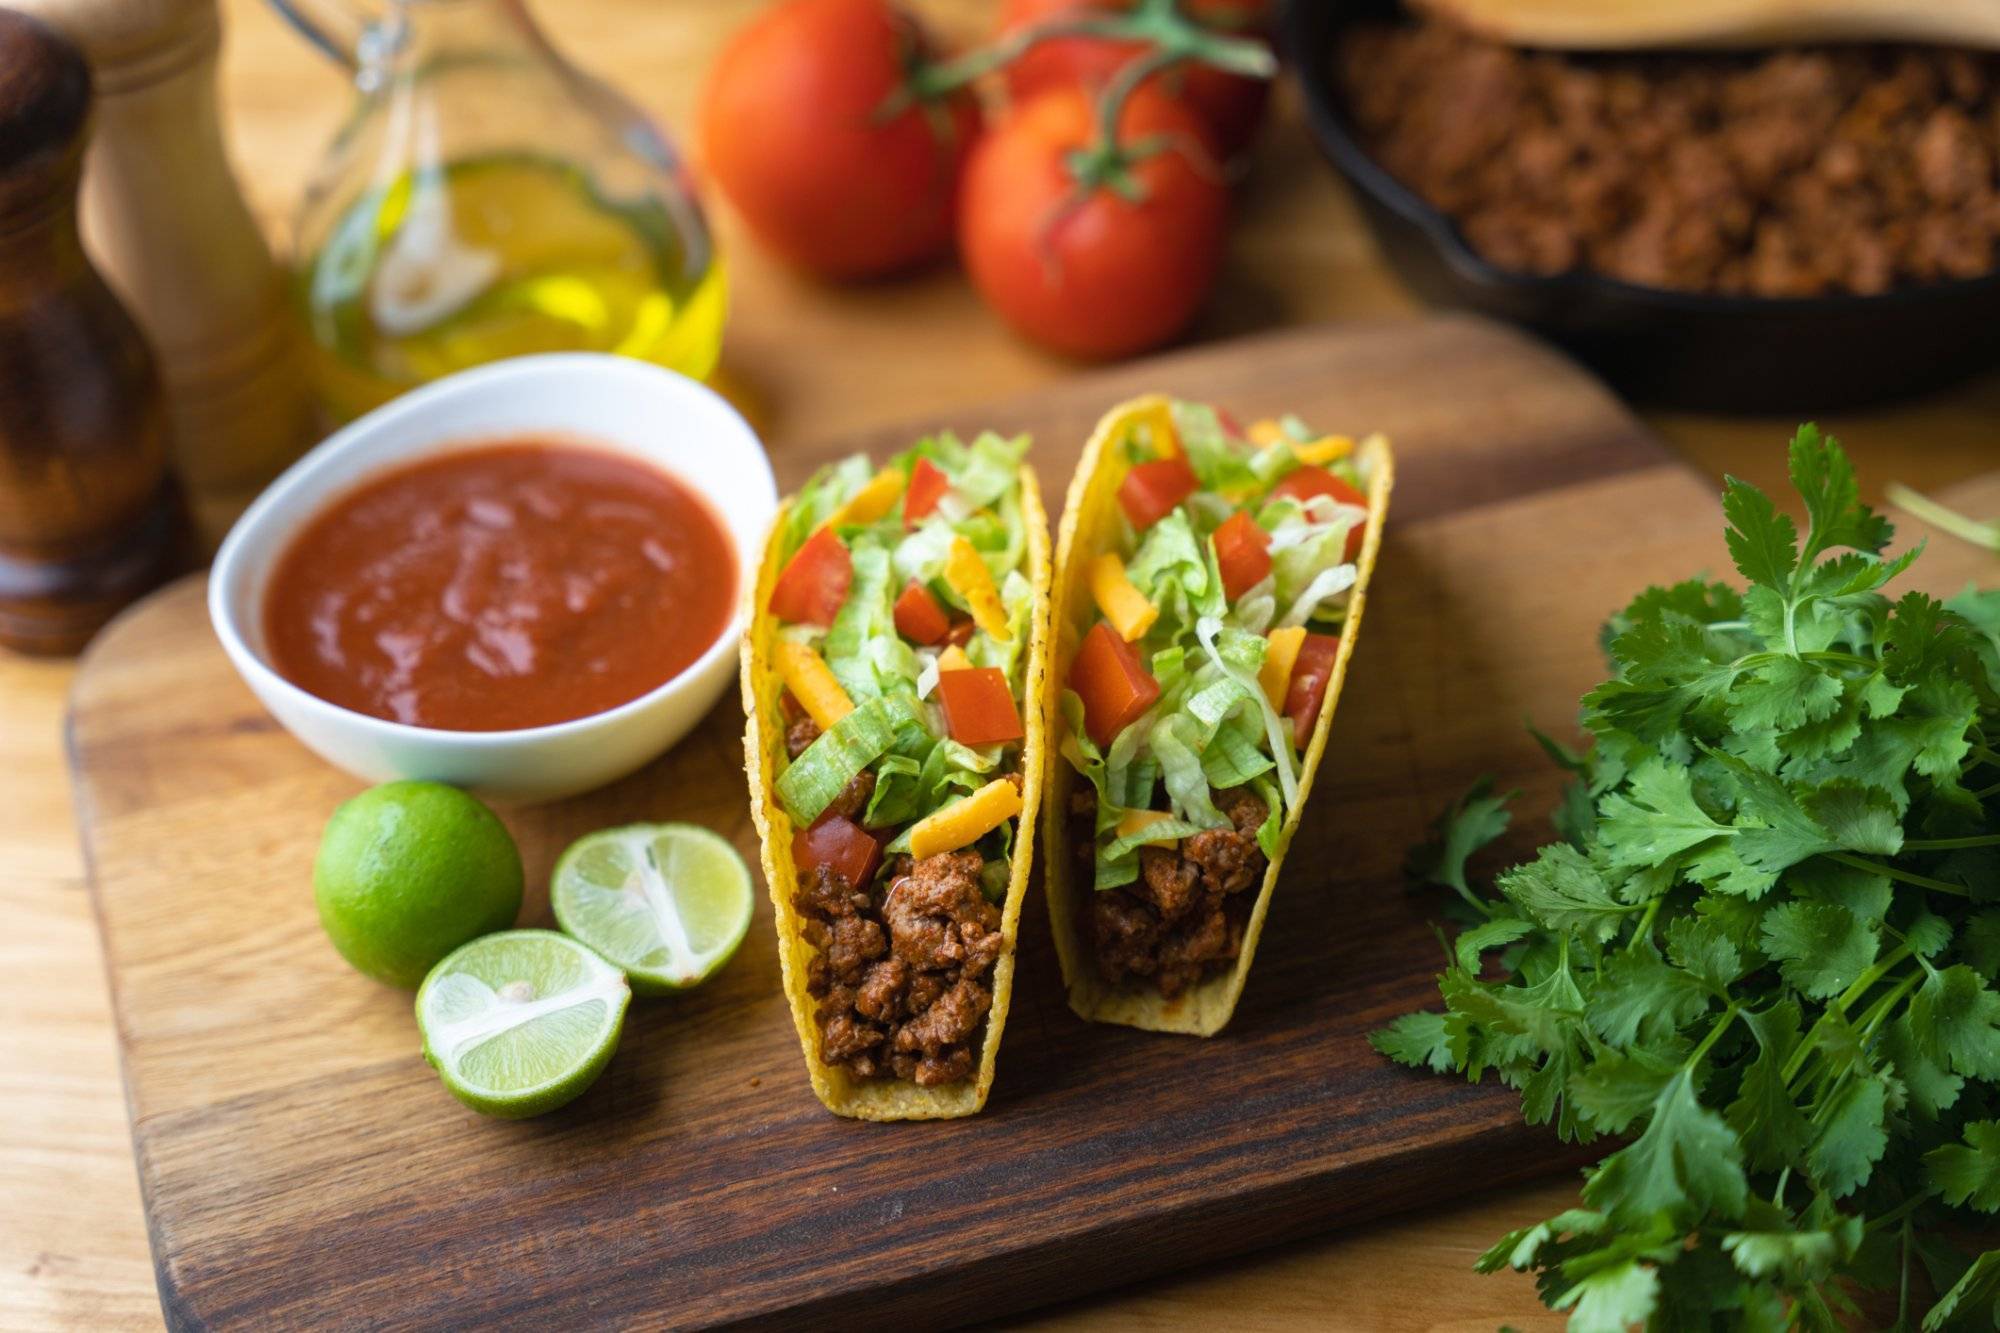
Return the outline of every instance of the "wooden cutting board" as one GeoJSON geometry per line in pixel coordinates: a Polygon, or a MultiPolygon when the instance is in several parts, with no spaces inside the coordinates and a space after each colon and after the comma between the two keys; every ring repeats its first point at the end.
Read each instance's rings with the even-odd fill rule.
{"type": "MultiPolygon", "coordinates": [[[[735,962],[698,993],[633,1005],[619,1052],[601,1082],[569,1109],[527,1124],[486,1121],[456,1104],[419,1057],[410,998],[348,971],[319,932],[308,881],[319,829],[356,786],[278,730],[231,673],[207,626],[199,579],[168,588],[105,632],[81,668],[70,725],[78,802],[113,990],[138,1162],[163,1305],[174,1327],[287,1327],[349,1322],[461,1328],[530,1318],[552,1326],[893,1319],[929,1325],[1001,1314],[1551,1169],[1566,1159],[1550,1134],[1521,1126],[1515,1094],[1391,1068],[1365,1044],[1367,1031],[1433,997],[1439,899],[1405,891],[1399,865],[1436,810],[1482,773],[1550,798],[1557,782],[1520,723],[1570,731],[1578,693],[1599,678],[1598,622],[1646,581],[1725,567],[1714,496],[1595,383],[1553,352],[1493,325],[1461,319],[1288,332],[1073,379],[1032,397],[774,454],[783,485],[845,450],[888,451],[930,427],[1029,429],[1052,502],[1100,411],[1144,388],[1220,402],[1244,420],[1292,409],[1326,429],[1391,432],[1401,473],[1371,609],[1322,773],[1233,1026],[1211,1041],[1086,1025],[1065,1008],[1037,885],[1022,923],[1021,964],[994,1097],[984,1115],[956,1122],[876,1125],[831,1118],[812,1098],[780,988],[767,902],[735,962]]],[[[617,787],[557,805],[504,812],[536,885],[568,841],[591,828],[640,819],[695,819],[734,837],[754,866],[734,694],[673,753],[617,787]]],[[[524,922],[549,924],[545,892],[532,891],[524,922]]]]}

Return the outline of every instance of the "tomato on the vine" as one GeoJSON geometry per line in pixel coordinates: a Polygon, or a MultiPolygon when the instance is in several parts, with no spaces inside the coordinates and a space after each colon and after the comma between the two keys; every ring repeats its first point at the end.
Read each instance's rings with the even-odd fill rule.
{"type": "Polygon", "coordinates": [[[958,180],[981,121],[978,101],[966,86],[927,100],[911,84],[913,72],[931,58],[933,49],[913,18],[885,0],[786,0],[761,14],[734,36],[711,70],[703,101],[701,131],[706,167],[760,243],[780,257],[824,276],[846,278],[882,275],[940,257],[951,247],[958,180]]]}
{"type": "MultiPolygon", "coordinates": [[[[1182,64],[1152,77],[1151,84],[1193,106],[1214,133],[1217,150],[1227,158],[1247,145],[1260,125],[1268,101],[1269,81],[1196,64],[1182,64]]],[[[1089,36],[1067,36],[1042,40],[1003,70],[1010,97],[1021,102],[1055,86],[1080,86],[1091,92],[1101,89],[1122,66],[1145,51],[1141,44],[1089,36]]],[[[1271,23],[1272,0],[1182,0],[1182,14],[1196,22],[1230,36],[1267,38],[1271,23]]],[[[1003,0],[1000,29],[1003,36],[1055,18],[1095,10],[1114,12],[1130,10],[1134,0],[1003,0]]]]}
{"type": "Polygon", "coordinates": [[[1095,99],[1079,88],[1044,91],[986,132],[967,166],[960,203],[959,246],[969,273],[987,303],[1024,334],[1064,354],[1089,358],[1119,357],[1158,345],[1182,330],[1198,311],[1221,270],[1229,194],[1194,111],[1150,87],[1140,86],[1121,109],[1118,150],[1107,154],[1099,143],[1095,99]]]}

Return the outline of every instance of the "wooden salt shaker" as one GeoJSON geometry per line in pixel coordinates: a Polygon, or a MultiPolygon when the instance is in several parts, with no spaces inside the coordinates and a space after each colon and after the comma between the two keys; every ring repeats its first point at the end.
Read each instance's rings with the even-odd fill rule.
{"type": "Polygon", "coordinates": [[[45,24],[0,8],[0,643],[31,652],[74,652],[115,611],[174,572],[181,550],[181,508],[167,474],[167,421],[151,357],[140,332],[83,254],[75,204],[91,97],[90,72],[77,49],[45,24]]]}
{"type": "Polygon", "coordinates": [[[82,47],[94,70],[98,101],[83,190],[83,229],[87,248],[141,325],[160,361],[173,433],[175,465],[203,536],[211,547],[254,495],[317,438],[318,428],[297,322],[290,312],[283,277],[227,166],[214,86],[221,34],[216,0],[4,0],[50,22],[82,47]]]}

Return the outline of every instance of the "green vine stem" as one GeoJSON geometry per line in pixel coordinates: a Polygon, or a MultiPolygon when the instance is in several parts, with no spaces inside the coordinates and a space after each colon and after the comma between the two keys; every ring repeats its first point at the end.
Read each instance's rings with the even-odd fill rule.
{"type": "MultiPolygon", "coordinates": [[[[1055,16],[943,61],[913,60],[903,82],[876,113],[881,118],[891,118],[915,103],[934,103],[1022,58],[1031,48],[1052,39],[1080,37],[1132,43],[1145,48],[1122,66],[1104,90],[1098,104],[1099,141],[1092,169],[1103,183],[1113,181],[1134,158],[1117,159],[1117,126],[1124,105],[1133,91],[1151,75],[1184,63],[1200,64],[1250,79],[1270,79],[1278,70],[1275,56],[1264,41],[1218,33],[1182,13],[1177,0],[1142,0],[1127,12],[1085,11],[1055,16]]],[[[1164,146],[1150,143],[1137,148],[1141,156],[1164,146]]]]}

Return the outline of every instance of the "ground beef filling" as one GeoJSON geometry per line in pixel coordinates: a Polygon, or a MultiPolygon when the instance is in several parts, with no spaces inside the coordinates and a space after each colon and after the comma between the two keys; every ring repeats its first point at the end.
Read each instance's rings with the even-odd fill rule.
{"type": "Polygon", "coordinates": [[[1747,53],[1554,53],[1513,49],[1430,19],[1402,25],[1363,24],[1348,34],[1336,58],[1345,96],[1368,148],[1391,173],[1457,221],[1473,248],[1500,267],[1542,274],[1588,269],[1648,287],[1778,298],[1854,293],[1983,276],[2000,264],[2000,54],[1920,47],[1811,47],[1747,53]]]}
{"type": "Polygon", "coordinates": [[[859,890],[825,867],[817,868],[799,889],[793,903],[804,919],[804,935],[818,952],[809,965],[808,988],[815,1000],[822,1059],[860,1078],[896,1077],[932,1087],[968,1078],[976,1063],[976,1037],[992,1004],[991,973],[1002,949],[1001,912],[980,891],[981,856],[974,851],[943,853],[917,862],[901,857],[891,875],[859,890]]]}
{"type": "MultiPolygon", "coordinates": [[[[1176,848],[1140,848],[1140,878],[1128,886],[1086,893],[1082,898],[1083,922],[1101,976],[1112,985],[1151,983],[1169,1000],[1237,959],[1247,918],[1267,863],[1255,835],[1269,812],[1265,803],[1245,787],[1215,793],[1215,805],[1231,820],[1232,828],[1206,831],[1187,838],[1176,848]]],[[[1096,796],[1087,785],[1072,794],[1070,839],[1080,886],[1089,888],[1094,876],[1096,796]]]]}

